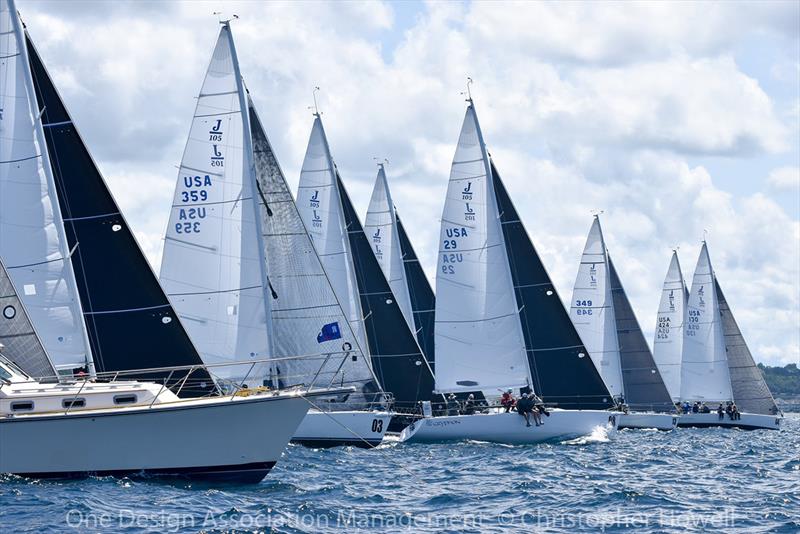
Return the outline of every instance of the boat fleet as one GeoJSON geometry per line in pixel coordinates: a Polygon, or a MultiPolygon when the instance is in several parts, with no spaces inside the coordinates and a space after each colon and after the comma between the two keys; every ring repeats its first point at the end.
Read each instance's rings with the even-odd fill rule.
{"type": "Polygon", "coordinates": [[[704,240],[689,291],[674,252],[664,281],[652,353],[605,244],[599,214],[592,221],[568,309],[563,304],[488,151],[468,87],[467,107],[452,163],[442,217],[434,294],[392,198],[385,163],[380,163],[363,225],[336,165],[317,105],[296,195],[291,192],[240,69],[229,20],[223,22],[200,90],[177,177],[159,274],[153,272],[72,119],[11,0],[1,0],[0,13],[0,472],[40,478],[98,475],[136,475],[258,482],[268,473],[290,441],[313,447],[350,446],[374,448],[391,432],[403,443],[467,440],[522,444],[568,439],[625,428],[727,427],[779,430],[782,418],[723,295],[704,240]],[[544,417],[534,426],[499,402],[502,393],[529,394],[544,417]],[[686,402],[707,407],[685,414],[686,402]]]}

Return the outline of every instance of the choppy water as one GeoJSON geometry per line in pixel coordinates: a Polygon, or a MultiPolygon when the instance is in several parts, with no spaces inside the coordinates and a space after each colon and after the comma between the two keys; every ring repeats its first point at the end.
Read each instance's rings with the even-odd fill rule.
{"type": "Polygon", "coordinates": [[[0,478],[0,532],[84,531],[107,532],[325,532],[346,528],[368,532],[418,531],[443,532],[490,532],[625,531],[635,528],[652,532],[688,530],[800,532],[800,414],[789,414],[781,432],[710,429],[680,429],[670,433],[624,430],[607,440],[601,435],[568,443],[513,447],[481,443],[426,445],[385,444],[375,451],[352,449],[311,450],[291,445],[278,465],[261,485],[220,488],[107,478],[62,482],[35,482],[12,477],[0,478]]]}

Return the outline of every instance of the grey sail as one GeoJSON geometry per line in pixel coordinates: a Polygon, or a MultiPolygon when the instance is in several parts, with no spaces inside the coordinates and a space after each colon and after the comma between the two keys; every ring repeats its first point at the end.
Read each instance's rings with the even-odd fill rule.
{"type": "Polygon", "coordinates": [[[632,409],[668,412],[674,409],[670,395],[659,372],[652,355],[612,261],[609,256],[609,265],[612,294],[625,396],[625,401],[632,409]]]}
{"type": "Polygon", "coordinates": [[[31,377],[39,379],[46,378],[55,382],[57,374],[44,349],[31,323],[2,262],[0,262],[0,309],[2,313],[0,320],[0,343],[3,347],[1,353],[31,377]]]}
{"type": "Polygon", "coordinates": [[[743,412],[770,415],[775,415],[779,412],[773,397],[760,371],[755,362],[739,328],[717,280],[715,278],[715,285],[718,299],[732,390],[734,400],[739,410],[743,412]]]}

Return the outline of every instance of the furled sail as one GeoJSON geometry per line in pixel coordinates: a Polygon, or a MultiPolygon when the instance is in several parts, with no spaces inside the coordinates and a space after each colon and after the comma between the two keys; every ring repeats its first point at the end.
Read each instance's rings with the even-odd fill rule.
{"type": "Polygon", "coordinates": [[[415,334],[408,324],[393,292],[373,252],[367,235],[364,231],[337,170],[336,176],[345,224],[349,240],[352,261],[355,268],[361,307],[364,314],[364,323],[372,366],[385,391],[392,393],[397,410],[415,411],[418,401],[431,400],[434,385],[432,373],[418,344],[415,334]]]}
{"type": "Polygon", "coordinates": [[[360,347],[364,350],[367,344],[354,269],[349,257],[349,242],[341,208],[341,203],[329,147],[320,116],[316,114],[300,176],[297,197],[297,207],[341,306],[346,315],[360,347]]]}
{"type": "Polygon", "coordinates": [[[299,358],[276,362],[273,372],[279,385],[310,384],[316,377],[316,385],[325,386],[333,381],[338,386],[355,386],[359,394],[350,396],[342,406],[347,407],[361,402],[374,400],[379,388],[370,368],[368,357],[359,345],[335,294],[309,236],[284,176],[254,107],[250,101],[250,119],[258,193],[261,207],[263,239],[270,276],[272,330],[273,334],[272,355],[276,358],[303,356],[299,358]]]}
{"type": "Polygon", "coordinates": [[[397,228],[395,210],[385,173],[384,165],[380,163],[364,225],[364,230],[368,235],[373,252],[389,284],[407,323],[412,330],[416,330],[404,264],[404,260],[397,228]]]}
{"type": "Polygon", "coordinates": [[[2,313],[0,317],[0,353],[14,363],[28,375],[41,381],[57,380],[57,374],[44,349],[42,344],[33,327],[1,260],[0,262],[0,309],[2,313]]]}
{"type": "Polygon", "coordinates": [[[431,370],[435,372],[435,345],[434,340],[435,318],[435,297],[429,281],[416,254],[405,230],[399,215],[395,209],[396,224],[410,297],[418,343],[424,354],[431,370]]]}
{"type": "Polygon", "coordinates": [[[687,401],[721,402],[733,400],[724,336],[722,326],[719,301],[715,287],[715,278],[706,243],[703,243],[693,277],[692,286],[687,305],[687,315],[682,358],[681,399],[687,401]]]}
{"type": "Polygon", "coordinates": [[[635,410],[643,410],[661,412],[674,412],[674,406],[639,324],[632,307],[623,287],[612,260],[609,255],[608,260],[613,305],[619,346],[620,363],[623,380],[626,404],[635,410]]]}
{"type": "Polygon", "coordinates": [[[583,253],[575,284],[571,306],[571,316],[577,330],[606,385],[614,397],[624,397],[624,387],[619,352],[619,348],[608,264],[607,251],[600,226],[599,217],[595,216],[583,253]]]}
{"type": "Polygon", "coordinates": [[[740,411],[759,414],[774,415],[779,413],[777,406],[760,370],[757,366],[745,341],[719,284],[715,277],[714,285],[718,299],[723,333],[724,337],[733,398],[740,411]]]}
{"type": "Polygon", "coordinates": [[[66,371],[91,366],[91,355],[88,345],[73,267],[69,260],[70,248],[65,233],[39,110],[28,59],[28,53],[21,24],[12,0],[1,0],[0,8],[0,256],[24,303],[32,321],[38,325],[43,345],[57,367],[66,371]]]}
{"type": "Polygon", "coordinates": [[[674,251],[664,283],[658,311],[654,343],[653,355],[661,375],[673,401],[677,403],[680,399],[681,365],[687,298],[684,280],[676,251],[674,251]]]}
{"type": "Polygon", "coordinates": [[[547,403],[570,409],[605,409],[613,406],[613,400],[581,340],[534,246],[492,161],[492,173],[509,262],[511,270],[534,388],[547,403]]]}
{"type": "MultiPolygon", "coordinates": [[[[250,133],[248,111],[241,106],[244,101],[230,26],[223,24],[199,96],[179,171],[164,247],[160,279],[204,361],[209,364],[265,359],[270,356],[265,293],[266,280],[262,275],[259,226],[251,153],[248,155],[250,133]]],[[[257,384],[267,376],[267,369],[259,364],[252,370],[250,365],[227,366],[211,369],[214,374],[227,379],[238,380],[245,376],[257,384]]]]}
{"type": "Polygon", "coordinates": [[[488,158],[474,106],[470,103],[466,112],[451,170],[441,224],[436,283],[435,339],[436,349],[436,387],[439,392],[482,391],[494,393],[497,388],[530,387],[528,363],[513,285],[488,158]]]}
{"type": "MultiPolygon", "coordinates": [[[[81,303],[96,371],[112,372],[173,366],[201,366],[203,362],[169,302],[69,115],[29,37],[27,48],[48,151],[81,303]]],[[[127,376],[150,380],[170,379],[183,396],[205,395],[215,390],[214,384],[207,372],[201,368],[181,371],[142,372],[127,376]]],[[[45,252],[40,249],[41,261],[45,260],[45,252]]],[[[38,327],[40,323],[34,316],[33,321],[38,327]]],[[[50,326],[43,326],[42,330],[47,332],[50,326]]]]}

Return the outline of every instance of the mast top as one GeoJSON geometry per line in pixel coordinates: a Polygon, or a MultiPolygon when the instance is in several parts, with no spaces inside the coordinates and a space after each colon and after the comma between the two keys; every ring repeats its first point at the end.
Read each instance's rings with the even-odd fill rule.
{"type": "Polygon", "coordinates": [[[374,162],[375,161],[377,166],[382,170],[384,169],[385,164],[389,164],[389,160],[387,158],[383,158],[382,160],[378,157],[373,157],[374,162]]]}
{"type": "Polygon", "coordinates": [[[467,97],[466,100],[470,105],[473,105],[473,98],[472,100],[470,85],[474,83],[474,82],[472,78],[468,76],[467,78],[466,87],[466,91],[460,93],[461,95],[465,95],[467,97]]]}
{"type": "Polygon", "coordinates": [[[222,11],[216,11],[212,13],[212,14],[217,16],[219,24],[221,25],[229,28],[231,20],[237,19],[240,17],[237,15],[232,13],[232,17],[227,19],[222,19],[221,14],[222,16],[222,11]]]}
{"type": "Polygon", "coordinates": [[[321,113],[318,108],[317,92],[321,90],[319,86],[315,86],[312,92],[313,103],[314,103],[313,107],[309,106],[308,109],[313,109],[313,116],[320,119],[321,113]]]}

